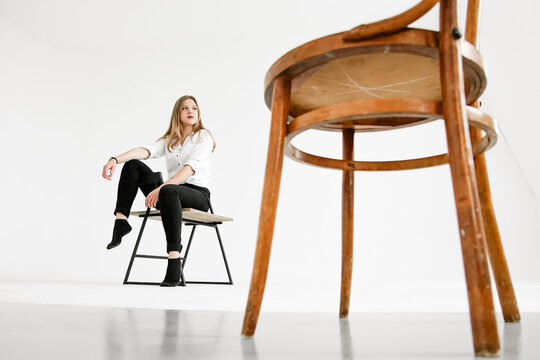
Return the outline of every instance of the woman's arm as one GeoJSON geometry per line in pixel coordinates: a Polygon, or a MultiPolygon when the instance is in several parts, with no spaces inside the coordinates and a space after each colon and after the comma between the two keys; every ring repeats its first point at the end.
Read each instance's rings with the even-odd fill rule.
{"type": "Polygon", "coordinates": [[[116,157],[119,163],[123,163],[133,159],[138,160],[142,160],[146,159],[150,156],[150,152],[146,148],[138,147],[137,147],[117,156],[116,157]]]}
{"type": "Polygon", "coordinates": [[[178,185],[183,183],[190,177],[195,173],[190,165],[185,165],[182,169],[177,172],[173,177],[164,183],[164,185],[169,184],[174,184],[178,185]]]}
{"type": "Polygon", "coordinates": [[[130,150],[120,155],[115,156],[116,160],[112,158],[103,166],[103,170],[102,175],[104,179],[111,180],[112,176],[117,165],[117,164],[126,162],[133,159],[140,160],[146,159],[150,156],[150,152],[144,148],[139,147],[130,150]]]}
{"type": "Polygon", "coordinates": [[[155,207],[159,199],[159,192],[161,188],[165,185],[170,184],[174,184],[178,185],[184,183],[188,178],[194,174],[193,168],[189,165],[185,165],[182,169],[177,172],[172,178],[168,180],[160,186],[148,194],[145,201],[145,205],[148,207],[155,207]]]}

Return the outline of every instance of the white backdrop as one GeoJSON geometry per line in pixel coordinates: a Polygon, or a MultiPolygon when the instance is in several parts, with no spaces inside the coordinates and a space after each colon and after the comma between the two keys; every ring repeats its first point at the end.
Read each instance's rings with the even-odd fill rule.
{"type": "MultiPolygon", "coordinates": [[[[214,134],[218,145],[213,158],[213,202],[216,212],[235,219],[221,227],[236,284],[247,286],[250,279],[267,147],[270,113],[263,101],[263,79],[267,70],[282,54],[309,40],[392,15],[412,5],[416,0],[359,2],[291,1],[128,1],[0,1],[0,134],[3,147],[0,270],[0,279],[25,280],[120,282],[138,231],[133,231],[115,251],[105,251],[111,235],[118,172],[111,184],[101,178],[101,168],[109,157],[159,138],[166,129],[174,101],[185,93],[198,97],[204,123],[214,134]]],[[[538,30],[534,26],[538,3],[521,0],[517,2],[485,2],[480,46],[488,65],[489,88],[483,98],[485,109],[497,119],[504,135],[487,157],[495,206],[511,272],[515,281],[540,281],[537,255],[540,251],[537,204],[540,192],[540,171],[538,164],[540,126],[536,113],[540,76],[536,70],[538,30]]],[[[387,173],[356,173],[355,258],[353,288],[399,287],[409,283],[446,283],[463,281],[463,270],[449,167],[444,166],[430,169],[387,173]]],[[[341,175],[338,171],[310,167],[285,159],[268,283],[297,289],[326,289],[339,292],[341,175]]],[[[423,128],[409,129],[393,134],[357,135],[357,159],[395,158],[445,151],[443,124],[437,123],[423,128]]],[[[197,260],[194,247],[193,272],[210,276],[222,271],[210,232],[201,231],[200,249],[210,258],[197,260]]],[[[316,134],[298,139],[307,149],[318,149],[324,140],[329,155],[341,153],[339,136],[316,134]]],[[[150,223],[145,250],[164,253],[165,243],[160,223],[150,223]]],[[[153,263],[139,266],[139,277],[161,278],[164,270],[153,263]]],[[[417,27],[438,28],[435,9],[417,27]]],[[[147,162],[156,170],[164,170],[162,159],[147,162]]],[[[142,195],[134,207],[143,209],[142,195]]],[[[131,218],[135,230],[141,221],[131,218]]]]}

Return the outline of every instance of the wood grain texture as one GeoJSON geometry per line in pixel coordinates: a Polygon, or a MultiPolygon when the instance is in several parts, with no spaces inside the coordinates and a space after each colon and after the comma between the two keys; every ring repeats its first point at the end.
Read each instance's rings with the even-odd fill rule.
{"type": "MultiPolygon", "coordinates": [[[[206,223],[220,222],[233,221],[232,218],[206,212],[201,211],[196,209],[186,208],[182,208],[182,218],[183,222],[191,220],[206,223]]],[[[153,210],[148,214],[152,215],[148,219],[161,220],[160,214],[160,210],[153,210]]],[[[145,215],[146,211],[134,211],[129,213],[131,215],[141,217],[145,215]]]]}
{"type": "MultiPolygon", "coordinates": [[[[487,248],[491,267],[497,288],[497,291],[505,322],[519,322],[521,317],[516,298],[499,231],[492,200],[485,156],[484,154],[477,154],[474,159],[477,182],[482,211],[483,222],[486,235],[487,248]]],[[[480,0],[469,0],[468,4],[466,24],[465,39],[473,45],[478,47],[478,42],[480,10],[480,0]]],[[[478,141],[482,135],[480,130],[470,126],[471,141],[478,141]]],[[[479,107],[478,101],[472,106],[479,107]]]]}
{"type": "MultiPolygon", "coordinates": [[[[343,62],[349,62],[346,58],[359,57],[358,70],[362,64],[363,73],[374,73],[380,66],[380,57],[389,56],[384,62],[389,65],[395,62],[401,56],[409,55],[418,58],[418,65],[431,61],[438,61],[438,52],[439,36],[437,32],[419,29],[406,29],[398,33],[357,42],[347,42],[343,40],[342,33],[335,34],[311,41],[292,50],[277,60],[267,72],[265,80],[265,101],[270,109],[273,82],[276,77],[283,75],[291,79],[292,83],[291,87],[292,95],[314,76],[327,64],[332,63],[329,70],[341,71],[338,65],[343,62]],[[376,56],[377,61],[367,61],[370,55],[376,56]]],[[[463,43],[463,62],[466,85],[467,102],[472,103],[482,94],[487,83],[483,58],[475,47],[467,43],[463,43]]],[[[417,74],[423,72],[422,68],[409,67],[408,71],[404,73],[405,81],[418,80],[417,74]]],[[[302,106],[293,104],[290,108],[290,115],[295,116],[300,115],[302,106]]],[[[379,87],[378,96],[385,93],[379,91],[389,84],[395,86],[395,82],[388,83],[377,83],[375,87],[379,87]]],[[[353,79],[360,87],[369,88],[370,84],[364,84],[360,81],[353,79]]],[[[371,81],[381,81],[375,76],[371,76],[371,81]]],[[[355,87],[348,90],[359,90],[355,87]]],[[[354,67],[354,61],[349,65],[354,67]]],[[[349,86],[356,86],[351,82],[349,86]]],[[[401,90],[398,86],[395,90],[401,90]]],[[[320,96],[324,95],[324,89],[320,96]]],[[[362,94],[361,90],[356,94],[362,94]]]]}
{"type": "MultiPolygon", "coordinates": [[[[510,274],[505,255],[492,201],[491,193],[487,170],[486,160],[484,154],[477,154],[474,159],[479,195],[480,199],[488,253],[491,267],[497,289],[499,300],[502,310],[505,322],[519,322],[521,318],[510,274]]],[[[483,135],[479,129],[470,127],[472,141],[476,140],[483,135]]]]}
{"type": "Polygon", "coordinates": [[[256,249],[249,295],[245,312],[242,332],[242,336],[253,336],[257,323],[265,287],[273,235],[276,212],[278,200],[284,151],[284,146],[290,94],[290,80],[285,77],[278,77],[275,81],[272,104],[272,116],[264,183],[260,214],[256,249]]]}
{"type": "Polygon", "coordinates": [[[395,52],[385,52],[356,55],[333,60],[320,67],[293,90],[291,95],[290,114],[296,116],[318,108],[357,100],[411,98],[441,100],[438,58],[423,56],[409,53],[395,52]]]}
{"type": "MultiPolygon", "coordinates": [[[[354,222],[354,170],[344,170],[342,173],[342,253],[341,276],[340,308],[339,313],[340,318],[348,318],[351,290],[353,263],[354,222]]],[[[343,159],[347,161],[354,161],[354,129],[344,129],[342,137],[343,141],[343,159]]]]}
{"type": "Polygon", "coordinates": [[[453,29],[457,27],[458,10],[457,5],[457,0],[440,0],[440,43],[441,83],[443,98],[443,107],[449,152],[449,158],[455,197],[468,293],[474,347],[476,356],[495,356],[499,354],[500,347],[494,310],[487,258],[485,248],[485,236],[482,221],[482,217],[473,165],[472,147],[470,142],[468,124],[465,112],[465,103],[463,79],[460,50],[460,40],[453,37],[453,29]]]}
{"type": "Polygon", "coordinates": [[[465,30],[465,40],[467,41],[477,48],[478,48],[478,38],[480,23],[480,12],[481,0],[467,0],[467,12],[465,30]]]}
{"type": "Polygon", "coordinates": [[[423,0],[413,7],[399,14],[387,19],[367,24],[360,25],[343,34],[344,41],[356,41],[379,35],[393,33],[404,28],[424,15],[439,1],[437,0],[423,0]]]}

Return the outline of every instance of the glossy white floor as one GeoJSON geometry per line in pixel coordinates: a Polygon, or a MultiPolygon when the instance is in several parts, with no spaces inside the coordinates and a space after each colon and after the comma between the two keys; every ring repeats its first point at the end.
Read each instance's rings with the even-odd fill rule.
{"type": "MultiPolygon", "coordinates": [[[[272,297],[269,291],[265,300],[256,335],[253,339],[242,338],[240,334],[247,287],[237,286],[191,286],[187,288],[164,289],[156,287],[126,286],[115,284],[85,284],[42,282],[0,281],[0,359],[158,359],[162,358],[203,359],[474,359],[468,314],[464,311],[456,312],[405,312],[385,313],[371,307],[368,313],[352,313],[348,321],[339,320],[336,313],[322,311],[312,312],[306,303],[302,312],[295,295],[280,302],[291,301],[290,310],[294,313],[274,312],[282,307],[279,300],[272,297]],[[196,310],[201,308],[215,311],[196,310]]],[[[524,319],[518,324],[504,324],[499,314],[499,332],[502,348],[500,359],[540,359],[540,313],[536,309],[538,303],[538,286],[518,286],[524,319]]],[[[440,307],[451,308],[447,303],[440,307]]]]}
{"type": "MultiPolygon", "coordinates": [[[[467,314],[352,314],[349,320],[339,320],[334,314],[262,313],[256,337],[250,339],[242,338],[239,334],[242,318],[242,312],[219,312],[52,305],[0,303],[0,359],[235,359],[473,359],[472,348],[467,314]]],[[[538,337],[540,330],[540,313],[526,313],[521,324],[498,324],[503,347],[500,359],[538,359],[540,352],[538,337]]]]}

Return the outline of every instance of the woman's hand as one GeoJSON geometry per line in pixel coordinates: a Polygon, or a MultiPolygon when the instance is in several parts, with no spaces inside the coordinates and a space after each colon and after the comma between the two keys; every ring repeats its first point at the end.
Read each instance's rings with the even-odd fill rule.
{"type": "Polygon", "coordinates": [[[110,159],[103,167],[103,171],[102,174],[103,178],[108,179],[106,180],[111,180],[115,169],[117,165],[117,163],[114,159],[110,159]]]}
{"type": "Polygon", "coordinates": [[[161,186],[149,193],[145,200],[145,206],[148,207],[154,207],[154,209],[156,205],[159,200],[159,192],[161,188],[161,186]]]}

